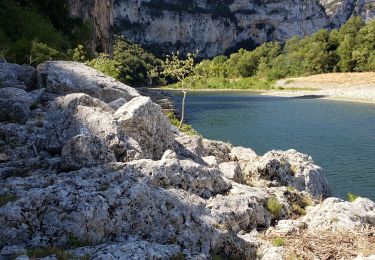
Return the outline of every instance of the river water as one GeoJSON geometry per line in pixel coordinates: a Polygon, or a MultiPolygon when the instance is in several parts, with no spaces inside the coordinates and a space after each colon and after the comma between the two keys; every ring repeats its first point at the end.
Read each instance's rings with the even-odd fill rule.
{"type": "MultiPolygon", "coordinates": [[[[334,195],[345,199],[349,192],[375,200],[375,105],[349,102],[331,101],[319,99],[303,99],[260,96],[254,93],[244,92],[197,92],[187,94],[186,120],[200,133],[206,138],[226,141],[238,146],[251,147],[259,156],[272,149],[294,149],[312,156],[315,162],[325,170],[326,174],[334,195]]],[[[181,94],[174,92],[178,106],[181,101],[181,94]]]]}

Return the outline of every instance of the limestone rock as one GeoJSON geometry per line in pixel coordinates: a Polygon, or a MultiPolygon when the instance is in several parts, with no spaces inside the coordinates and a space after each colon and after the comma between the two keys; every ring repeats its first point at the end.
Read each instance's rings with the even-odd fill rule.
{"type": "Polygon", "coordinates": [[[69,140],[65,143],[62,149],[61,155],[62,159],[62,165],[63,169],[68,170],[77,170],[83,167],[88,167],[117,161],[114,152],[107,147],[98,137],[87,135],[81,135],[76,136],[69,140]]]}
{"type": "Polygon", "coordinates": [[[328,198],[320,205],[318,205],[308,210],[306,216],[302,219],[308,226],[308,230],[351,230],[355,228],[367,225],[375,225],[375,203],[368,199],[362,198],[358,198],[353,202],[349,202],[336,198],[328,198]]]}
{"type": "Polygon", "coordinates": [[[30,113],[30,109],[31,99],[26,91],[18,88],[7,87],[5,88],[0,88],[0,121],[10,121],[15,122],[24,123],[28,120],[30,113]]]}
{"type": "Polygon", "coordinates": [[[109,103],[108,105],[113,109],[116,111],[117,110],[124,105],[127,101],[123,98],[120,98],[116,100],[109,103]]]}
{"type": "Polygon", "coordinates": [[[167,160],[157,161],[145,160],[141,160],[130,162],[126,164],[140,174],[146,176],[150,176],[150,180],[153,185],[163,187],[173,187],[182,189],[204,198],[208,198],[217,194],[224,193],[230,189],[231,185],[222,178],[219,170],[214,168],[208,168],[189,160],[182,160],[171,159],[167,160]]]}
{"type": "Polygon", "coordinates": [[[67,251],[72,255],[78,257],[84,257],[90,254],[90,259],[97,259],[95,260],[104,259],[154,259],[167,260],[182,254],[181,249],[178,245],[163,245],[156,243],[152,243],[144,241],[135,241],[133,242],[123,243],[119,243],[106,245],[102,245],[91,247],[80,248],[67,251]]]}
{"type": "Polygon", "coordinates": [[[249,148],[239,147],[233,147],[231,150],[230,157],[231,155],[231,160],[238,161],[250,161],[254,160],[257,156],[257,155],[253,150],[249,148]]]}
{"type": "Polygon", "coordinates": [[[179,156],[186,158],[190,158],[194,160],[201,160],[203,149],[202,138],[199,136],[179,135],[181,136],[176,137],[177,147],[177,152],[179,156]]]}
{"type": "Polygon", "coordinates": [[[124,98],[127,101],[139,96],[138,92],[134,89],[110,77],[106,76],[100,72],[81,63],[64,61],[49,61],[44,63],[43,63],[37,67],[38,77],[38,84],[40,88],[46,87],[48,92],[60,95],[65,95],[73,93],[84,93],[108,103],[116,100],[120,98],[124,98]]]}
{"type": "Polygon", "coordinates": [[[109,149],[113,151],[118,160],[125,161],[136,158],[140,149],[137,142],[125,135],[117,123],[113,116],[113,110],[105,103],[97,99],[81,93],[64,96],[56,99],[50,106],[46,119],[49,123],[50,141],[48,148],[51,151],[59,152],[67,141],[78,135],[89,135],[101,140],[109,149]]]}
{"type": "Polygon", "coordinates": [[[263,156],[255,159],[247,164],[244,175],[247,182],[256,186],[266,187],[281,186],[291,186],[300,191],[305,191],[315,198],[324,197],[328,197],[331,193],[326,177],[323,171],[319,166],[315,165],[311,158],[294,150],[290,150],[286,151],[272,151],[267,153],[263,156]]]}
{"type": "Polygon", "coordinates": [[[219,163],[224,162],[226,162],[230,160],[230,154],[232,147],[232,145],[224,142],[205,139],[202,140],[203,144],[203,155],[204,157],[209,156],[215,156],[217,159],[219,163]]]}
{"type": "Polygon", "coordinates": [[[218,162],[217,158],[214,156],[204,156],[206,157],[202,157],[202,160],[210,167],[217,167],[219,163],[218,162]]]}
{"type": "Polygon", "coordinates": [[[241,169],[238,163],[236,162],[224,162],[219,165],[219,169],[223,172],[225,177],[232,180],[237,182],[241,182],[242,180],[242,174],[241,169]]]}
{"type": "Polygon", "coordinates": [[[9,63],[0,63],[0,87],[7,87],[18,88],[24,90],[31,90],[36,84],[36,72],[34,68],[30,66],[25,65],[21,65],[9,63]]]}
{"type": "Polygon", "coordinates": [[[126,135],[137,141],[141,149],[142,158],[159,159],[161,158],[166,150],[174,148],[174,134],[172,130],[170,122],[162,112],[161,107],[152,102],[150,98],[146,97],[137,97],[127,103],[115,112],[114,117],[126,135]]]}

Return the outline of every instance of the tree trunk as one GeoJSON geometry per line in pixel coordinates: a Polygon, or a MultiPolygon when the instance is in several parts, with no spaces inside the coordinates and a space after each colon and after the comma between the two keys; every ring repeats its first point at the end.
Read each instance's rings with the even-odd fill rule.
{"type": "Polygon", "coordinates": [[[182,105],[181,116],[181,120],[179,126],[178,130],[179,129],[181,129],[184,119],[185,111],[185,102],[187,91],[186,89],[183,89],[183,98],[182,105]]]}

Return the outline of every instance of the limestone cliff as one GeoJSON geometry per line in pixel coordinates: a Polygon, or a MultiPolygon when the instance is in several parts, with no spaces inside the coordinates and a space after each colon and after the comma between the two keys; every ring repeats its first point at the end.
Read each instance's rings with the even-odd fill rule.
{"type": "Polygon", "coordinates": [[[108,52],[110,49],[112,36],[113,14],[113,0],[82,0],[78,1],[74,0],[68,0],[70,15],[84,20],[88,20],[92,25],[94,29],[93,32],[91,44],[91,50],[99,52],[108,52]]]}
{"type": "Polygon", "coordinates": [[[181,0],[115,0],[113,12],[116,31],[124,35],[135,42],[140,43],[154,51],[169,52],[173,50],[190,51],[199,50],[201,55],[211,57],[241,47],[249,48],[267,41],[277,40],[283,41],[295,35],[300,36],[309,35],[322,28],[332,29],[341,26],[351,15],[361,15],[366,21],[375,16],[375,0],[313,0],[309,1],[297,0],[280,1],[276,0],[220,0],[216,1],[204,0],[185,1],[181,0]]]}

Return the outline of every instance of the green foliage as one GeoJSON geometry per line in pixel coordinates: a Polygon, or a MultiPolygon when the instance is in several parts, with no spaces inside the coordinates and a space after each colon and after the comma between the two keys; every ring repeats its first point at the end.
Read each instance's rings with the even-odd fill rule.
{"type": "MultiPolygon", "coordinates": [[[[197,55],[192,53],[188,53],[185,59],[180,58],[180,54],[177,52],[167,56],[162,68],[161,74],[165,76],[165,77],[169,77],[180,82],[182,86],[184,82],[187,77],[192,75],[194,70],[194,65],[196,56],[197,55]]],[[[188,82],[190,82],[189,79],[188,82]]]]}
{"type": "Polygon", "coordinates": [[[70,248],[74,248],[90,246],[93,244],[88,240],[81,240],[73,235],[70,235],[68,238],[68,247],[70,248]]]}
{"type": "Polygon", "coordinates": [[[350,202],[354,202],[359,196],[356,195],[350,192],[349,192],[347,196],[348,201],[350,202]]]}
{"type": "Polygon", "coordinates": [[[100,71],[105,74],[116,79],[119,79],[121,72],[121,64],[110,58],[109,55],[105,54],[100,54],[98,57],[92,60],[88,63],[89,66],[100,71]]]}
{"type": "Polygon", "coordinates": [[[84,46],[80,44],[76,47],[76,48],[72,50],[68,50],[68,55],[70,59],[71,60],[79,62],[85,62],[87,60],[88,56],[84,46]]]}
{"type": "Polygon", "coordinates": [[[0,195],[0,207],[4,206],[5,205],[9,202],[13,202],[17,200],[18,198],[18,197],[14,195],[10,195],[4,194],[6,195],[0,195]]]}
{"type": "Polygon", "coordinates": [[[282,209],[282,205],[279,202],[276,197],[270,197],[267,201],[267,207],[269,211],[273,214],[275,218],[279,218],[282,209]]]}
{"type": "Polygon", "coordinates": [[[37,65],[45,61],[56,59],[58,59],[62,57],[61,53],[57,50],[48,46],[49,45],[36,41],[38,40],[33,40],[31,44],[31,48],[29,60],[29,64],[32,65],[37,65]]]}
{"type": "Polygon", "coordinates": [[[47,60],[56,55],[60,58],[64,56],[60,53],[65,53],[72,45],[75,46],[79,42],[86,44],[91,36],[92,28],[91,23],[85,22],[79,19],[73,19],[69,17],[67,6],[67,0],[48,0],[50,1],[38,0],[29,1],[27,0],[2,0],[0,3],[0,46],[0,50],[7,61],[17,63],[30,63],[30,56],[33,60],[32,65],[37,65],[39,61],[47,60]],[[38,44],[34,43],[36,39],[38,44]]]}
{"type": "Polygon", "coordinates": [[[280,247],[284,245],[285,243],[285,242],[284,238],[278,237],[276,238],[275,238],[272,240],[272,244],[277,247],[280,247]]]}
{"type": "MultiPolygon", "coordinates": [[[[185,133],[189,135],[199,135],[199,134],[191,125],[184,123],[183,123],[180,129],[180,131],[185,133]]],[[[173,126],[179,127],[180,124],[180,120],[175,116],[173,112],[168,112],[166,115],[170,121],[173,126]]]]}
{"type": "Polygon", "coordinates": [[[139,45],[132,43],[121,37],[117,37],[113,50],[113,60],[118,64],[120,71],[119,80],[134,87],[141,86],[149,86],[159,83],[159,78],[153,72],[155,68],[161,66],[162,61],[158,59],[152,54],[146,51],[139,45]]]}

